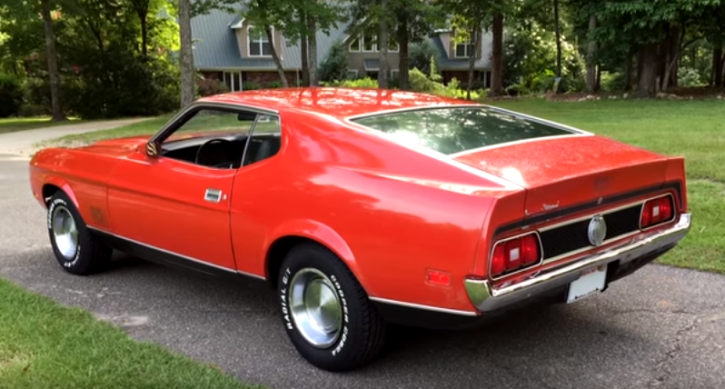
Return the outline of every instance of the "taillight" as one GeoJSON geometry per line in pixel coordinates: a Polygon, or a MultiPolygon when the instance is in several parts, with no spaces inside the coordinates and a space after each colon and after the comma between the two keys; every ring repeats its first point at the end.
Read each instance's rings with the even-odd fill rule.
{"type": "Polygon", "coordinates": [[[663,197],[650,200],[644,203],[642,209],[640,223],[641,228],[645,228],[669,221],[673,218],[673,210],[672,197],[670,196],[663,197]]]}
{"type": "Polygon", "coordinates": [[[528,234],[496,244],[494,250],[491,260],[491,276],[495,277],[529,267],[539,262],[541,257],[540,253],[539,240],[536,234],[528,234]]]}

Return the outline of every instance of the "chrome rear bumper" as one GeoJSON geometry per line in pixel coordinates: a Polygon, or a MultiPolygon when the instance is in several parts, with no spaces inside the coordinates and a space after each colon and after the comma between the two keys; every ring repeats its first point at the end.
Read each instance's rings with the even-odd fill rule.
{"type": "Polygon", "coordinates": [[[479,311],[484,313],[498,310],[556,288],[562,287],[576,280],[585,272],[591,269],[617,261],[624,264],[675,245],[688,233],[691,225],[691,213],[683,213],[676,224],[666,229],[636,236],[627,241],[622,245],[599,252],[572,263],[559,268],[553,269],[517,283],[498,288],[493,288],[488,280],[465,279],[465,287],[469,298],[479,311]]]}

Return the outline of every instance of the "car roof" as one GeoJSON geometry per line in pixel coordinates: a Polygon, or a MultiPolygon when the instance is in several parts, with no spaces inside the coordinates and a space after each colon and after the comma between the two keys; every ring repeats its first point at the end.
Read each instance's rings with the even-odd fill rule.
{"type": "Polygon", "coordinates": [[[325,114],[341,119],[393,110],[441,106],[464,105],[477,104],[469,101],[443,97],[424,93],[385,89],[360,88],[314,87],[304,87],[300,88],[290,88],[268,89],[219,94],[202,98],[199,102],[215,102],[241,105],[278,111],[295,110],[325,114]]]}

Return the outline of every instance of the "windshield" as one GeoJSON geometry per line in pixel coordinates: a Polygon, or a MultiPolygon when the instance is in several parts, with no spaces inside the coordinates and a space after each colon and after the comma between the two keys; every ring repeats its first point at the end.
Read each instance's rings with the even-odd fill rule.
{"type": "Polygon", "coordinates": [[[484,107],[447,107],[396,112],[358,118],[351,121],[391,135],[402,144],[427,148],[445,154],[453,154],[502,143],[541,137],[572,134],[574,132],[519,118],[484,107]]]}

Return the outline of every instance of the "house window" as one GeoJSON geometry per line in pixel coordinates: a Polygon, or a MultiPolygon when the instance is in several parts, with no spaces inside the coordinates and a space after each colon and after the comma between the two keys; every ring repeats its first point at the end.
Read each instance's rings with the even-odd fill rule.
{"type": "Polygon", "coordinates": [[[348,69],[347,72],[347,79],[357,79],[358,77],[358,70],[356,69],[348,69]]]}
{"type": "Polygon", "coordinates": [[[377,37],[370,35],[366,34],[363,38],[363,51],[366,52],[370,52],[377,51],[377,37]]]}
{"type": "Polygon", "coordinates": [[[391,73],[391,77],[392,79],[396,79],[399,78],[399,70],[397,69],[393,69],[389,72],[391,73]]]}
{"type": "Polygon", "coordinates": [[[455,57],[464,58],[469,58],[472,53],[473,55],[474,49],[473,44],[469,43],[471,41],[468,41],[457,44],[455,50],[455,57]]]}
{"type": "Polygon", "coordinates": [[[250,57],[257,56],[272,56],[272,47],[268,38],[265,30],[261,28],[256,28],[251,25],[248,29],[248,53],[250,57]]]}
{"type": "MultiPolygon", "coordinates": [[[[367,32],[364,35],[359,37],[351,42],[349,48],[349,52],[378,52],[379,48],[377,42],[377,35],[367,32]]],[[[391,36],[389,36],[388,50],[392,52],[399,52],[399,45],[395,39],[391,36]]]]}

